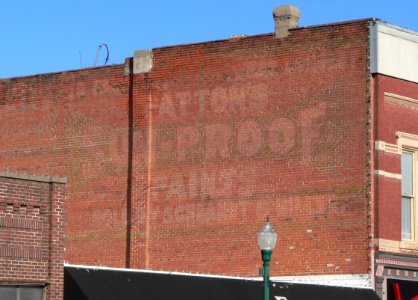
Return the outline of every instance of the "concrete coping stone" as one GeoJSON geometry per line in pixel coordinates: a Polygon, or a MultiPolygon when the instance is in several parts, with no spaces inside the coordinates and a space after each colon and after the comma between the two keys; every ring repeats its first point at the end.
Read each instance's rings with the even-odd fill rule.
{"type": "Polygon", "coordinates": [[[19,179],[24,180],[41,182],[54,183],[66,184],[67,182],[67,178],[65,177],[48,176],[48,175],[27,174],[27,173],[23,174],[15,173],[7,171],[0,171],[0,177],[6,178],[19,179]]]}

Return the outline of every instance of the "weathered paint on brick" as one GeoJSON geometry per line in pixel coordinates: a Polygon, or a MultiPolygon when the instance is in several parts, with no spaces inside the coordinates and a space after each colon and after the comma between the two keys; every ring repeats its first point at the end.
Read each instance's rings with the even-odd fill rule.
{"type": "Polygon", "coordinates": [[[368,40],[368,21],[359,21],[332,25],[295,29],[287,38],[278,40],[271,35],[265,35],[206,43],[153,49],[153,67],[148,73],[124,75],[124,65],[12,79],[0,82],[0,168],[61,175],[68,178],[66,211],[68,215],[66,226],[66,260],[71,263],[257,276],[260,260],[256,242],[256,234],[268,214],[280,237],[272,262],[272,275],[335,274],[363,274],[369,271],[367,199],[368,181],[367,162],[368,40]]]}

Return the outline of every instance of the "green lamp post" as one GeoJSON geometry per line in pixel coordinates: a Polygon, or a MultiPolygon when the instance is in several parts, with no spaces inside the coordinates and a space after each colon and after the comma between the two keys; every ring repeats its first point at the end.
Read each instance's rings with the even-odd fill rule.
{"type": "Polygon", "coordinates": [[[263,287],[264,285],[264,300],[269,300],[269,291],[270,285],[269,287],[270,282],[269,275],[269,268],[272,252],[275,247],[277,239],[277,235],[273,229],[268,217],[267,218],[266,223],[262,229],[258,234],[258,245],[261,250],[261,254],[263,262],[263,268],[260,269],[260,275],[262,275],[264,280],[263,287]]]}

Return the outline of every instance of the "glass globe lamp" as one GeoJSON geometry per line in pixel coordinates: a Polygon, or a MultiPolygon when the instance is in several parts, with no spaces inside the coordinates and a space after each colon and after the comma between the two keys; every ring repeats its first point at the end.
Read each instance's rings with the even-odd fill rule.
{"type": "Polygon", "coordinates": [[[273,250],[275,247],[277,239],[277,235],[269,221],[269,219],[267,216],[267,221],[262,229],[258,234],[258,245],[261,250],[273,250]]]}

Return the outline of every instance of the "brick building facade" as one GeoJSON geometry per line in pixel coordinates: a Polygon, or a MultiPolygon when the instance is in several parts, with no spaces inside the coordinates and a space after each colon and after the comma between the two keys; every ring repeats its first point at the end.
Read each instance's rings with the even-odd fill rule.
{"type": "MultiPolygon", "coordinates": [[[[416,67],[417,34],[373,19],[368,19],[285,30],[289,36],[278,37],[270,34],[138,51],[122,65],[0,80],[0,169],[55,174],[68,177],[66,212],[66,260],[72,264],[225,274],[255,277],[260,263],[255,236],[268,214],[280,238],[272,263],[272,276],[349,275],[367,276],[383,294],[389,268],[415,279],[418,250],[415,237],[401,238],[402,217],[401,168],[402,148],[416,158],[418,130],[418,76],[411,68],[416,67]],[[394,59],[400,49],[407,53],[398,60],[394,59]]],[[[404,213],[416,198],[409,194],[404,197],[404,213]]],[[[412,224],[418,215],[410,209],[412,224]]]]}
{"type": "Polygon", "coordinates": [[[57,300],[63,298],[64,245],[63,209],[65,197],[64,192],[65,180],[58,178],[14,174],[0,171],[0,299],[36,299],[57,300]]]}

